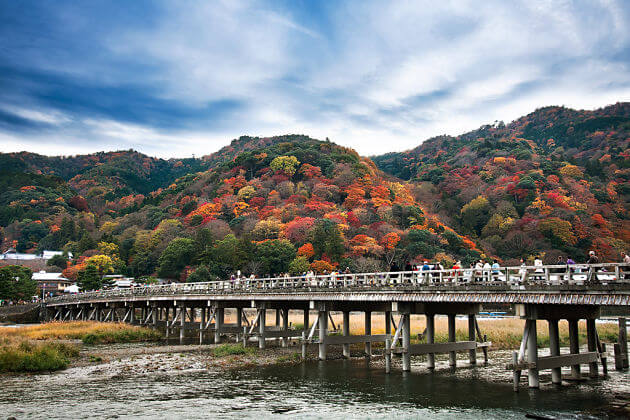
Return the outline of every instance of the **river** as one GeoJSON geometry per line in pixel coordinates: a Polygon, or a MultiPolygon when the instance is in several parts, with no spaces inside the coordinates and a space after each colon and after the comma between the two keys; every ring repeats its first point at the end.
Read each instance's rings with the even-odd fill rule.
{"type": "Polygon", "coordinates": [[[134,418],[265,418],[277,416],[290,416],[304,418],[448,418],[524,418],[525,413],[563,418],[588,418],[599,415],[597,410],[613,399],[615,393],[630,392],[630,374],[611,371],[609,378],[565,385],[559,388],[551,385],[548,372],[541,374],[541,390],[529,390],[523,381],[519,394],[512,391],[511,374],[503,368],[510,353],[497,351],[490,354],[492,361],[488,366],[469,367],[463,359],[460,367],[452,373],[445,360],[439,361],[436,371],[430,372],[422,367],[423,363],[415,361],[412,372],[403,374],[398,368],[386,375],[379,359],[368,363],[363,359],[312,362],[251,368],[231,369],[204,368],[202,360],[183,353],[171,356],[189,362],[180,365],[170,362],[168,368],[150,370],[145,367],[160,365],[160,355],[134,357],[129,360],[115,360],[102,364],[70,368],[64,371],[50,374],[7,376],[1,377],[0,414],[2,418],[134,418]]]}

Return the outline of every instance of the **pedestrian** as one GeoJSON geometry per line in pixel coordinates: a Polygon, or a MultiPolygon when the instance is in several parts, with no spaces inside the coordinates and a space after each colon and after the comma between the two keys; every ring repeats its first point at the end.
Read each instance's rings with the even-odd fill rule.
{"type": "Polygon", "coordinates": [[[626,255],[628,254],[624,251],[622,251],[621,254],[621,263],[630,264],[630,255],[626,255]]]}
{"type": "Polygon", "coordinates": [[[589,257],[587,261],[587,264],[598,264],[599,262],[599,260],[594,251],[590,250],[592,251],[589,251],[589,257]]]}
{"type": "Polygon", "coordinates": [[[427,260],[425,260],[423,265],[422,267],[424,282],[425,284],[429,284],[430,280],[431,280],[431,276],[429,272],[431,270],[431,266],[429,264],[427,260]]]}
{"type": "Polygon", "coordinates": [[[494,281],[498,280],[500,272],[500,266],[496,259],[495,258],[491,267],[492,271],[492,276],[494,281]]]}

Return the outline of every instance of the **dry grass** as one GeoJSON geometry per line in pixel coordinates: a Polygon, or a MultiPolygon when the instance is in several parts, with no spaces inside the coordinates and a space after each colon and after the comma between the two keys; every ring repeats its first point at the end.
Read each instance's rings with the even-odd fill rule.
{"type": "MultiPolygon", "coordinates": [[[[517,318],[503,318],[499,319],[479,319],[479,326],[482,334],[487,335],[487,339],[493,343],[492,349],[518,349],[523,335],[525,321],[517,318]]],[[[446,316],[435,316],[435,342],[448,342],[448,321],[446,316]]],[[[607,342],[615,342],[617,338],[618,328],[616,324],[598,324],[597,329],[601,340],[607,342]]],[[[351,313],[350,320],[350,334],[355,335],[365,334],[364,313],[351,313]]],[[[418,342],[418,334],[424,333],[426,326],[426,318],[422,315],[412,315],[411,324],[412,341],[418,342]]],[[[548,322],[538,320],[537,325],[539,346],[544,347],[549,346],[548,329],[548,322]]],[[[372,334],[385,334],[385,321],[383,313],[372,313],[372,334]]],[[[456,319],[456,336],[458,341],[468,341],[468,319],[456,319]]],[[[567,321],[560,321],[559,327],[561,346],[569,346],[567,321]]],[[[289,313],[289,320],[293,326],[301,328],[303,324],[303,314],[299,311],[289,313]]],[[[583,320],[579,325],[579,333],[580,343],[586,343],[586,325],[583,320]]],[[[342,313],[333,313],[333,319],[337,328],[341,329],[342,313]]],[[[275,325],[275,315],[271,310],[267,315],[267,325],[275,325]]],[[[226,313],[226,323],[236,322],[235,313],[226,313]]],[[[314,323],[316,316],[314,311],[310,316],[310,324],[314,323]]],[[[332,328],[330,322],[328,328],[332,328]]]]}
{"type": "Polygon", "coordinates": [[[81,339],[87,344],[142,341],[154,341],[161,338],[161,334],[151,329],[134,326],[122,323],[102,323],[91,321],[74,321],[72,322],[55,322],[19,328],[8,328],[0,329],[0,338],[19,338],[32,340],[81,339]]]}

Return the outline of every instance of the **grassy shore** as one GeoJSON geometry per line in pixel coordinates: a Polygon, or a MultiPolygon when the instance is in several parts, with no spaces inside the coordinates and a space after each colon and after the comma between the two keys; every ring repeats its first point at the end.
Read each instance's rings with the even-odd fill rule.
{"type": "Polygon", "coordinates": [[[60,323],[56,322],[19,328],[6,328],[0,329],[0,372],[29,372],[52,371],[66,368],[71,361],[79,355],[80,348],[77,344],[64,342],[59,340],[81,340],[84,344],[119,343],[154,341],[161,339],[161,334],[154,330],[117,323],[103,323],[78,321],[76,322],[60,323]]]}
{"type": "Polygon", "coordinates": [[[161,333],[152,329],[129,325],[122,323],[102,323],[90,321],[74,321],[72,322],[55,322],[19,328],[8,328],[0,330],[0,338],[4,337],[11,338],[20,338],[32,340],[49,340],[80,339],[86,344],[122,343],[150,341],[156,341],[162,338],[161,333]]]}
{"type": "Polygon", "coordinates": [[[79,347],[75,345],[61,342],[33,342],[28,340],[3,338],[0,342],[0,372],[30,372],[51,371],[63,369],[67,367],[71,360],[79,355],[79,347]]]}

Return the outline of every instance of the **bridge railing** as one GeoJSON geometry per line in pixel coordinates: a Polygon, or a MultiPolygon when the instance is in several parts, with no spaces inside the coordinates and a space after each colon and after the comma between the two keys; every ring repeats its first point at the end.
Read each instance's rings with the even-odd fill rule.
{"type": "Polygon", "coordinates": [[[518,290],[530,287],[542,288],[552,286],[630,283],[630,264],[622,263],[605,263],[600,264],[547,265],[537,266],[519,266],[495,268],[470,268],[456,269],[361,273],[336,273],[324,275],[309,275],[267,278],[255,278],[243,277],[227,280],[193,283],[176,283],[96,291],[60,296],[47,299],[48,303],[135,296],[150,296],[186,294],[190,295],[227,292],[254,292],[268,290],[291,290],[342,289],[415,288],[446,289],[462,289],[474,285],[476,289],[486,287],[491,290],[505,288],[518,290]]]}

